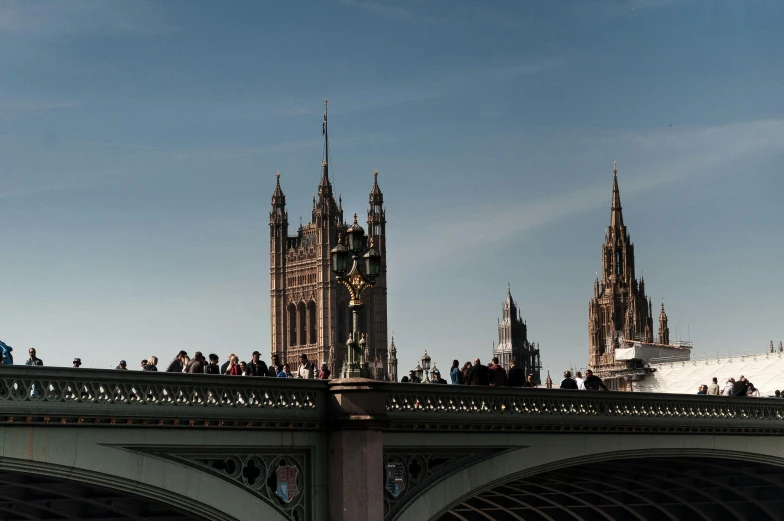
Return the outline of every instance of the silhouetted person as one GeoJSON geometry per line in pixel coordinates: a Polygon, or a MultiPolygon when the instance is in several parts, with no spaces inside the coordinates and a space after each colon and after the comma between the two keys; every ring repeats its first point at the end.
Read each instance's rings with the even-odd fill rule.
{"type": "Polygon", "coordinates": [[[219,358],[215,353],[209,355],[209,363],[205,368],[205,373],[207,374],[220,375],[220,368],[218,364],[219,358]]]}
{"type": "Polygon", "coordinates": [[[523,370],[516,365],[516,360],[513,359],[509,362],[510,366],[509,370],[507,373],[507,386],[512,387],[522,387],[525,381],[525,374],[523,370]]]}
{"type": "Polygon", "coordinates": [[[505,370],[498,362],[498,357],[493,357],[491,365],[488,366],[489,374],[489,385],[499,387],[506,386],[507,382],[507,375],[505,370]]]}
{"type": "Polygon", "coordinates": [[[561,389],[578,390],[578,385],[576,381],[571,377],[571,371],[563,371],[564,378],[561,383],[560,386],[561,389]]]}
{"type": "Polygon", "coordinates": [[[467,381],[468,385],[474,385],[489,386],[490,382],[490,373],[487,367],[481,364],[480,359],[476,358],[473,365],[469,371],[467,381]]]}
{"type": "Polygon", "coordinates": [[[181,373],[183,370],[183,358],[187,356],[187,351],[181,350],[178,354],[170,363],[167,367],[166,372],[170,372],[181,373]]]}
{"type": "Polygon", "coordinates": [[[271,363],[268,369],[268,376],[275,377],[282,371],[283,366],[280,362],[278,354],[271,354],[271,363]]]}
{"type": "Polygon", "coordinates": [[[743,397],[747,396],[748,386],[747,381],[744,376],[741,376],[738,381],[733,384],[732,391],[732,396],[743,396],[743,397]]]}
{"type": "Polygon", "coordinates": [[[42,360],[36,356],[36,352],[35,348],[29,348],[28,354],[30,358],[26,361],[25,365],[30,366],[42,366],[44,365],[42,360]]]}
{"type": "Polygon", "coordinates": [[[201,352],[197,350],[194,355],[191,361],[189,362],[185,372],[192,374],[204,374],[204,358],[201,352]]]}
{"type": "Polygon", "coordinates": [[[586,376],[584,380],[584,383],[586,390],[599,390],[600,388],[606,391],[610,391],[609,390],[598,376],[593,375],[592,370],[586,370],[586,376]]]}

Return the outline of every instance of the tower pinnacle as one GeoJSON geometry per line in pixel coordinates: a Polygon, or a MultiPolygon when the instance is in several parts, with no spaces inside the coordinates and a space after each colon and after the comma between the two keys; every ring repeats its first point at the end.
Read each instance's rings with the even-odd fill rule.
{"type": "Polygon", "coordinates": [[[612,199],[610,228],[616,228],[623,227],[623,223],[622,208],[617,177],[617,163],[614,161],[613,176],[613,182],[612,199]]]}

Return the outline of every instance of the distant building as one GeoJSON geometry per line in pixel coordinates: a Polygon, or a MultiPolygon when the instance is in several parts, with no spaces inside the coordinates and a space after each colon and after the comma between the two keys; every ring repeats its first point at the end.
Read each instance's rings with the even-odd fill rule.
{"type": "Polygon", "coordinates": [[[506,298],[502,306],[502,316],[498,322],[498,343],[493,352],[493,356],[499,358],[499,364],[508,369],[510,360],[514,359],[516,363],[526,374],[533,374],[536,383],[541,384],[540,374],[541,370],[541,361],[538,343],[529,342],[527,335],[527,324],[523,319],[515,301],[511,295],[511,290],[509,286],[506,298]]]}
{"type": "Polygon", "coordinates": [[[614,163],[610,225],[607,229],[602,250],[602,276],[594,281],[594,295],[589,304],[589,367],[599,376],[606,380],[608,387],[619,389],[629,389],[634,378],[643,378],[645,360],[655,352],[659,358],[673,356],[681,359],[690,357],[690,346],[670,346],[668,319],[662,302],[659,318],[658,334],[655,338],[651,299],[645,295],[645,279],[638,281],[635,276],[634,246],[624,223],[616,169],[614,163]]]}
{"type": "Polygon", "coordinates": [[[784,390],[784,382],[781,375],[784,374],[784,352],[777,351],[735,356],[705,358],[698,360],[670,361],[663,359],[653,359],[646,365],[644,378],[633,383],[631,391],[640,392],[651,392],[695,394],[700,385],[709,385],[715,376],[721,389],[725,387],[727,380],[731,377],[737,379],[743,374],[760,392],[760,396],[773,396],[776,390],[784,390]]]}
{"type": "MultiPolygon", "coordinates": [[[[279,355],[281,359],[295,367],[301,354],[318,363],[329,363],[333,375],[339,375],[342,362],[346,357],[346,342],[351,331],[351,314],[348,307],[350,297],[344,286],[338,284],[331,268],[330,253],[347,229],[344,219],[341,196],[335,201],[328,168],[328,142],[325,134],[325,157],[317,193],[313,198],[311,220],[306,224],[300,225],[295,234],[289,235],[288,213],[279,174],[271,200],[270,231],[271,352],[279,355]]],[[[372,238],[374,247],[381,255],[381,270],[374,287],[366,289],[362,296],[364,306],[359,315],[359,330],[367,335],[369,356],[368,361],[377,379],[385,379],[388,365],[387,336],[387,271],[385,215],[383,196],[378,184],[378,173],[374,171],[374,181],[369,197],[366,225],[366,241],[372,238]]],[[[323,129],[326,135],[326,112],[323,129]]]]}

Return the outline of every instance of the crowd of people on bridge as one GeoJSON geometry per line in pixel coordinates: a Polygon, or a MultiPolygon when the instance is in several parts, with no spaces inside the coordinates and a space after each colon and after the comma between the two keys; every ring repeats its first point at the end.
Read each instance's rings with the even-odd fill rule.
{"type": "MultiPolygon", "coordinates": [[[[708,385],[703,384],[699,386],[697,395],[724,396],[755,397],[760,397],[760,391],[745,376],[741,375],[737,381],[735,378],[730,377],[722,388],[718,382],[718,377],[712,377],[712,383],[708,385]]],[[[782,397],[782,391],[776,389],[774,397],[782,397]]]]}
{"type": "MultiPolygon", "coordinates": [[[[489,365],[483,365],[478,357],[472,362],[466,362],[461,366],[459,360],[453,360],[452,366],[449,373],[451,384],[458,385],[488,386],[493,387],[518,387],[535,388],[539,387],[533,374],[527,374],[519,367],[514,359],[509,362],[509,371],[505,370],[503,366],[499,364],[499,358],[494,357],[489,365]]],[[[573,376],[570,371],[565,371],[560,387],[561,389],[584,390],[608,390],[600,378],[594,375],[591,370],[587,370],[584,378],[580,371],[573,376]]],[[[408,375],[401,378],[401,383],[421,383],[421,379],[417,375],[415,371],[411,370],[408,375]]],[[[442,378],[439,370],[435,369],[429,382],[433,384],[447,384],[446,380],[442,378]]]]}
{"type": "MultiPolygon", "coordinates": [[[[220,364],[218,354],[210,354],[206,357],[198,350],[190,357],[187,351],[181,350],[161,372],[176,373],[225,375],[232,376],[245,376],[291,378],[321,379],[326,380],[330,379],[331,373],[326,364],[322,364],[320,370],[316,371],[314,363],[308,359],[306,354],[300,355],[296,372],[292,373],[289,363],[281,363],[278,354],[272,354],[269,365],[260,359],[261,354],[257,351],[252,352],[250,362],[240,361],[238,356],[233,353],[229,354],[225,362],[220,364]]],[[[7,365],[13,365],[13,348],[0,340],[0,364],[7,365]]],[[[141,360],[140,370],[148,372],[158,372],[158,357],[153,355],[147,359],[141,360]]],[[[28,353],[29,357],[24,364],[28,366],[44,366],[43,360],[37,357],[36,348],[29,348],[28,353]]],[[[117,370],[129,370],[126,360],[121,360],[116,367],[117,370]]],[[[80,368],[82,364],[81,358],[74,358],[72,368],[80,368]]]]}
{"type": "MultiPolygon", "coordinates": [[[[156,372],[264,377],[317,379],[326,380],[331,379],[331,372],[325,362],[317,372],[314,363],[301,353],[296,371],[292,372],[289,363],[282,363],[277,354],[272,354],[269,365],[260,359],[259,351],[253,351],[249,362],[241,361],[236,354],[230,353],[223,364],[214,352],[206,357],[198,350],[191,356],[183,349],[163,368],[159,369],[157,355],[141,360],[139,370],[149,372],[156,372]]],[[[527,374],[517,365],[515,360],[510,360],[508,372],[500,363],[498,358],[494,357],[489,365],[483,365],[479,358],[461,365],[457,359],[453,361],[449,374],[450,382],[443,378],[438,368],[433,371],[428,383],[498,387],[519,387],[534,388],[539,387],[533,374],[527,374]]],[[[761,392],[742,374],[738,379],[729,378],[723,387],[718,382],[717,376],[712,378],[712,383],[699,385],[697,394],[715,396],[728,396],[759,397],[761,392]]],[[[572,375],[571,371],[565,371],[559,388],[569,390],[609,390],[598,376],[589,369],[583,374],[579,371],[572,375]]],[[[12,347],[0,340],[0,364],[13,365],[12,347]]],[[[37,356],[36,348],[29,348],[25,366],[44,366],[43,360],[37,356]]],[[[422,383],[413,369],[408,376],[403,376],[400,383],[422,383]]],[[[128,370],[126,360],[120,360],[116,370],[128,370]]],[[[73,358],[73,368],[80,368],[82,363],[80,358],[73,358]]],[[[775,390],[775,397],[784,397],[784,391],[775,390]]]]}

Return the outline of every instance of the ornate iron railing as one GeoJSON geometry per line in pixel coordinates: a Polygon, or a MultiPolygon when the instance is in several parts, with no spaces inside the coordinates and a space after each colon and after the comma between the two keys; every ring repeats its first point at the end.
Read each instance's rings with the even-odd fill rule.
{"type": "Polygon", "coordinates": [[[166,424],[183,421],[189,424],[225,424],[226,420],[241,424],[263,421],[321,422],[325,415],[326,385],[322,382],[297,379],[259,378],[111,370],[0,366],[0,420],[8,420],[4,416],[25,421],[59,421],[65,418],[67,424],[71,418],[114,421],[152,420],[166,424]]]}
{"type": "Polygon", "coordinates": [[[316,380],[256,378],[84,369],[0,366],[0,422],[117,424],[138,425],[279,428],[326,429],[330,423],[372,419],[380,429],[536,430],[540,431],[607,430],[658,432],[687,431],[784,433],[784,400],[757,398],[732,398],[691,395],[574,391],[404,384],[355,380],[326,382],[316,380]],[[348,409],[347,400],[356,400],[348,409]]]}
{"type": "Polygon", "coordinates": [[[558,430],[589,429],[611,427],[674,427],[682,430],[684,426],[739,429],[760,427],[784,429],[784,422],[777,424],[773,423],[784,419],[784,400],[738,397],[718,397],[703,395],[657,394],[592,391],[568,391],[557,389],[518,389],[396,384],[391,386],[385,385],[387,417],[392,425],[418,422],[422,427],[438,428],[440,424],[456,426],[455,422],[462,419],[464,424],[458,427],[473,429],[501,424],[524,426],[535,428],[554,427],[558,430]]]}

